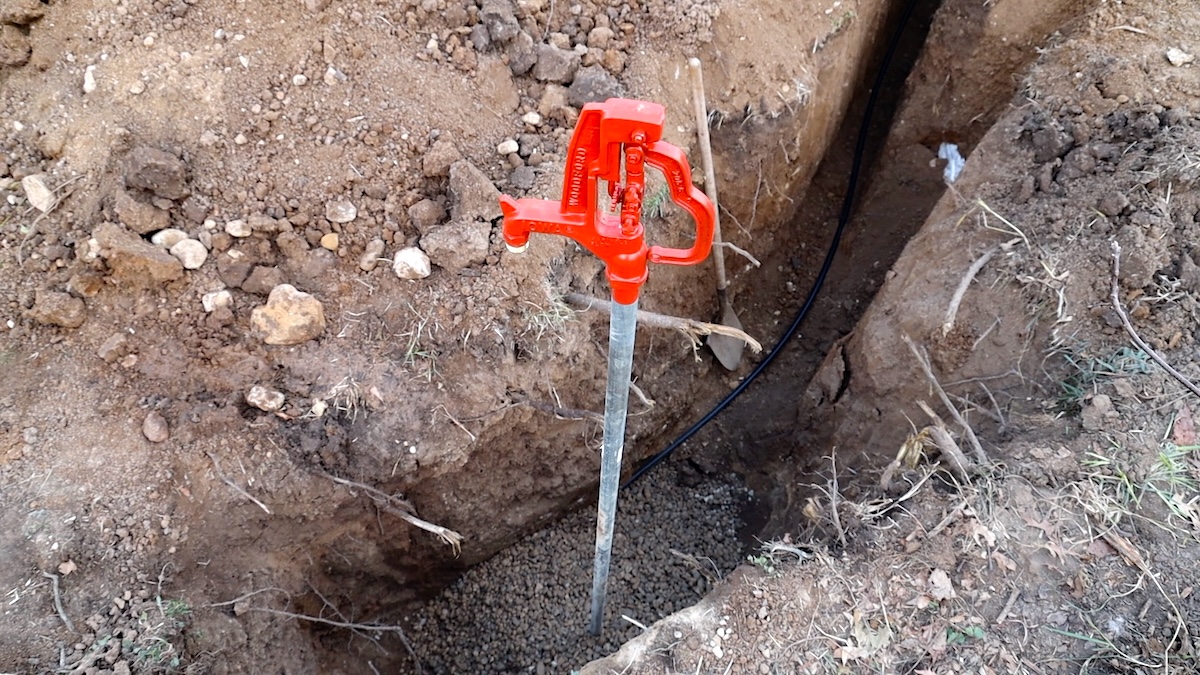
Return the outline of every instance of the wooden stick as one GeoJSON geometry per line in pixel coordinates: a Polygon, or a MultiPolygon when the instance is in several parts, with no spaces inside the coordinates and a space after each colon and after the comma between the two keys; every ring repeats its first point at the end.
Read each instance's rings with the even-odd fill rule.
{"type": "Polygon", "coordinates": [[[695,114],[705,180],[705,192],[714,207],[713,238],[712,252],[717,273],[717,292],[724,292],[727,287],[723,242],[720,223],[720,213],[709,132],[701,62],[698,58],[692,57],[688,59],[695,114]]]}
{"type": "MultiPolygon", "coordinates": [[[[731,327],[639,310],[636,315],[639,324],[655,327],[675,329],[683,333],[698,347],[699,342],[698,338],[705,335],[715,334],[724,335],[741,340],[756,353],[761,352],[762,348],[760,343],[743,331],[731,327]]],[[[564,296],[564,300],[579,307],[611,313],[611,302],[578,293],[569,293],[564,296]]]]}

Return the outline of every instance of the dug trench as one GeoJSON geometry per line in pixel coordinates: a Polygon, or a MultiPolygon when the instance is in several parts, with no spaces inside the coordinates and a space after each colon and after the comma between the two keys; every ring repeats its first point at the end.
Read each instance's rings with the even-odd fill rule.
{"type": "MultiPolygon", "coordinates": [[[[939,145],[952,142],[967,156],[1014,94],[1011,72],[1019,72],[1035,55],[1029,46],[1082,11],[1082,5],[1046,6],[1044,16],[1023,16],[1022,35],[980,36],[990,15],[972,3],[914,3],[910,17],[900,8],[883,23],[836,137],[809,184],[798,186],[784,225],[765,227],[773,242],[759,269],[739,260],[741,287],[736,297],[750,333],[772,341],[802,307],[835,234],[851,171],[861,170],[853,212],[835,266],[804,327],[771,370],[671,458],[622,493],[609,615],[602,640],[584,633],[595,517],[591,484],[553,521],[468,572],[406,619],[408,650],[397,665],[408,673],[415,658],[430,672],[562,672],[608,653],[645,631],[645,625],[697,601],[765,540],[795,535],[833,542],[804,516],[804,506],[820,494],[832,472],[848,477],[840,488],[849,499],[872,492],[871,485],[855,485],[855,474],[876,476],[896,447],[885,443],[863,443],[863,452],[841,452],[831,472],[829,408],[835,406],[850,376],[840,351],[903,247],[925,222],[946,188],[945,163],[937,160],[939,145]],[[944,97],[959,104],[941,115],[935,100],[944,97]],[[873,88],[882,84],[876,100],[870,103],[873,88]]],[[[752,192],[757,199],[772,175],[756,134],[777,135],[771,124],[747,134],[745,120],[724,120],[713,125],[714,145],[728,185],[754,180],[753,190],[743,184],[730,201],[735,204],[752,192]]],[[[695,393],[691,409],[696,417],[741,380],[760,357],[724,377],[714,364],[709,377],[723,382],[695,393]]],[[[664,446],[680,430],[676,424],[639,442],[638,455],[664,446]]],[[[753,202],[749,224],[726,219],[726,227],[755,229],[753,202]]],[[[785,168],[789,163],[787,147],[781,146],[785,168]]]]}
{"type": "MultiPolygon", "coordinates": [[[[118,324],[98,309],[75,335],[29,324],[7,356],[30,356],[14,366],[8,399],[75,396],[101,418],[131,407],[163,412],[179,450],[147,475],[138,453],[116,459],[96,453],[52,476],[81,484],[94,467],[146,477],[145,496],[106,488],[82,518],[98,518],[95,534],[39,529],[37,568],[89,562],[87,551],[112,537],[138,552],[158,546],[157,537],[194,542],[149,575],[133,563],[110,571],[96,596],[120,597],[126,577],[191,598],[197,609],[188,654],[232,653],[249,670],[279,659],[281,643],[295,668],[358,672],[412,667],[408,648],[437,672],[560,671],[611,651],[644,624],[690,603],[741,559],[751,539],[796,532],[811,477],[825,470],[831,428],[821,411],[837,404],[854,366],[839,351],[895,259],[945,190],[936,147],[951,140],[967,155],[1012,98],[1015,74],[1035,56],[1038,45],[1088,3],[1049,2],[1032,11],[1017,2],[948,2],[919,3],[872,124],[859,203],[835,266],[802,333],[754,387],[668,463],[624,493],[617,578],[605,640],[582,638],[598,433],[594,418],[603,388],[605,318],[561,305],[561,292],[578,287],[602,295],[597,263],[559,243],[542,241],[526,259],[496,257],[485,279],[467,272],[427,292],[373,278],[364,292],[352,282],[328,283],[329,261],[312,255],[307,266],[282,259],[279,268],[328,298],[347,348],[237,349],[207,346],[226,326],[201,332],[203,359],[173,353],[171,294],[162,291],[131,299],[103,291],[96,302],[114,313],[151,318],[108,370],[83,373],[87,386],[39,384],[38,346],[68,372],[72,352],[99,346],[118,324]],[[269,415],[242,400],[249,385],[266,382],[301,402],[269,415]],[[452,529],[466,537],[460,549],[395,515],[400,493],[425,523],[452,529]],[[408,635],[367,633],[344,624],[403,624],[408,635]],[[508,634],[486,619],[502,614],[523,616],[508,634]],[[131,395],[135,382],[154,382],[154,395],[131,395]],[[153,523],[140,517],[156,508],[173,514],[153,523]],[[97,393],[104,384],[121,393],[122,403],[97,393]],[[103,512],[128,513],[115,528],[103,512]],[[313,414],[317,398],[328,413],[313,414]]],[[[770,345],[799,308],[834,231],[870,87],[902,9],[863,2],[840,23],[825,18],[815,36],[793,26],[807,59],[770,95],[735,83],[754,67],[732,48],[746,18],[734,10],[723,15],[701,55],[732,70],[708,68],[719,100],[712,124],[728,237],[763,258],[761,269],[732,261],[734,299],[748,331],[770,345]]],[[[635,404],[628,444],[631,466],[657,450],[745,376],[758,356],[727,374],[676,336],[645,329],[637,353],[635,375],[653,403],[635,404]]],[[[688,316],[713,314],[708,270],[662,270],[648,284],[646,309],[688,316]]],[[[631,67],[632,91],[688,110],[686,88],[631,67]]],[[[52,487],[25,498],[21,480],[8,494],[44,517],[76,498],[52,487]]],[[[78,426],[50,432],[53,445],[88,447],[89,431],[78,426]]],[[[109,431],[104,443],[141,448],[138,426],[109,431]]],[[[848,452],[838,459],[850,471],[880,463],[878,454],[848,452]]],[[[277,252],[258,234],[244,248],[268,263],[277,252]]],[[[67,597],[67,613],[88,615],[92,597],[67,597]]],[[[681,238],[687,227],[668,213],[656,226],[681,238]]],[[[30,232],[29,249],[42,254],[58,242],[30,232]]],[[[37,429],[23,435],[25,454],[37,458],[37,429]]],[[[197,149],[195,173],[220,168],[197,149]]],[[[22,275],[13,287],[42,283],[22,275]]]]}

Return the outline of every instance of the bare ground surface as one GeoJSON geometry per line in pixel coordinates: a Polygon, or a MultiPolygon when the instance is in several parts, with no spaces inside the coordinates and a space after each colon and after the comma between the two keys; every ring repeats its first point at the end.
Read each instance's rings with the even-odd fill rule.
{"type": "MultiPolygon", "coordinates": [[[[585,415],[602,404],[605,318],[561,305],[566,290],[606,295],[595,261],[548,237],[523,258],[500,253],[494,191],[555,196],[563,149],[581,101],[620,92],[668,103],[668,139],[687,147],[694,132],[680,63],[694,49],[707,59],[728,237],[763,258],[765,267],[729,266],[749,330],[768,341],[798,303],[831,227],[839,182],[812,178],[865,70],[882,21],[882,3],[517,3],[440,3],[36,2],[0,1],[1,123],[0,283],[6,294],[0,399],[0,672],[407,672],[416,659],[433,672],[564,672],[618,647],[659,617],[692,603],[738,560],[741,489],[721,484],[736,469],[771,509],[763,535],[775,541],[702,601],[584,670],[599,672],[1194,672],[1198,532],[1194,397],[1132,346],[1109,299],[1112,238],[1125,250],[1119,296],[1138,333],[1194,380],[1200,161],[1200,71],[1184,57],[1199,53],[1200,18],[1191,3],[947,3],[905,92],[866,201],[806,344],[672,467],[631,491],[623,505],[624,553],[605,641],[581,641],[590,540],[588,510],[558,515],[590,498],[600,429],[585,415]],[[251,318],[277,284],[291,284],[322,305],[323,328],[294,321],[280,346],[275,324],[251,318]],[[972,151],[967,171],[893,267],[891,261],[941,191],[935,153],[941,139],[972,151]],[[911,335],[980,439],[986,466],[928,384],[900,336],[911,335]],[[397,250],[416,245],[434,260],[428,279],[399,280],[390,267],[397,250]],[[945,334],[946,309],[968,266],[990,252],[945,334]],[[194,242],[167,253],[150,236],[169,225],[194,242]],[[951,439],[974,466],[948,474],[951,439]],[[37,176],[60,201],[40,217],[37,176]],[[254,384],[284,395],[282,408],[250,395],[254,384]],[[1014,100],[1015,71],[1043,49],[1014,100]],[[414,605],[486,559],[429,605],[414,605]],[[945,420],[946,433],[914,403],[921,398],[945,420]]],[[[673,334],[641,332],[635,375],[648,400],[631,420],[630,455],[645,456],[735,381],[673,334]]],[[[659,271],[647,288],[648,309],[707,319],[715,309],[707,268],[659,271]]],[[[685,239],[687,222],[670,212],[652,222],[657,237],[685,239]]]]}

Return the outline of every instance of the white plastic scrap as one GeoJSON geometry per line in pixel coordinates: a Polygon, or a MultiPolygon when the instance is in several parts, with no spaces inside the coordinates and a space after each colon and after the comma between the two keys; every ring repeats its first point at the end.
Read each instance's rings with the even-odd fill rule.
{"type": "Polygon", "coordinates": [[[938,158],[948,161],[943,172],[944,178],[947,183],[954,183],[962,171],[966,160],[960,155],[957,144],[947,143],[943,143],[939,146],[938,153],[938,158]]]}

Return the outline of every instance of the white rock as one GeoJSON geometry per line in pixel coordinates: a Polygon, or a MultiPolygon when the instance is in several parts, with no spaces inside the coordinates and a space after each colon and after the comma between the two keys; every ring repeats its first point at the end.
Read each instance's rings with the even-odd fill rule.
{"type": "Polygon", "coordinates": [[[308,83],[308,78],[303,74],[296,74],[292,79],[293,85],[299,87],[303,86],[308,83]]]}
{"type": "Polygon", "coordinates": [[[327,202],[325,210],[326,218],[333,223],[348,223],[354,220],[357,215],[357,209],[354,204],[346,200],[336,200],[327,202]]]}
{"type": "Polygon", "coordinates": [[[345,81],[348,79],[345,74],[332,65],[329,65],[323,76],[323,80],[326,85],[333,86],[345,81]]]}
{"type": "Polygon", "coordinates": [[[517,152],[519,149],[519,145],[517,141],[512,139],[506,139],[497,146],[497,151],[500,155],[505,156],[517,152]]]}
{"type": "Polygon", "coordinates": [[[130,94],[135,95],[139,95],[144,92],[146,88],[145,84],[141,80],[137,80],[130,86],[129,90],[130,94]]]}
{"type": "Polygon", "coordinates": [[[523,122],[532,126],[539,126],[542,122],[542,117],[537,111],[530,111],[521,117],[523,122]]]}
{"type": "Polygon", "coordinates": [[[396,252],[393,262],[393,270],[400,279],[413,280],[427,278],[431,273],[431,263],[429,257],[418,247],[409,247],[396,252]]]}
{"type": "Polygon", "coordinates": [[[248,138],[244,134],[240,133],[235,136],[234,141],[236,145],[243,145],[248,142],[248,138]]]}
{"type": "Polygon", "coordinates": [[[170,247],[169,252],[181,262],[184,268],[192,270],[200,268],[204,263],[208,256],[208,252],[202,243],[194,239],[185,239],[176,243],[170,247]]]}
{"type": "Polygon", "coordinates": [[[1173,47],[1167,50],[1166,55],[1167,60],[1174,66],[1181,67],[1195,61],[1195,56],[1180,49],[1173,47]]]}
{"type": "Polygon", "coordinates": [[[188,239],[188,234],[181,230],[174,228],[166,228],[154,234],[151,238],[151,242],[156,245],[169,249],[181,241],[188,239]]]}
{"type": "Polygon", "coordinates": [[[220,290],[207,293],[202,296],[202,302],[205,312],[210,313],[219,308],[231,306],[232,298],[230,291],[226,290],[220,290]]]}
{"type": "Polygon", "coordinates": [[[226,223],[224,227],[225,232],[230,235],[237,238],[243,238],[251,236],[252,232],[252,228],[244,220],[236,219],[226,223]]]}
{"type": "Polygon", "coordinates": [[[56,200],[52,190],[47,186],[44,174],[35,174],[22,178],[21,183],[29,203],[40,212],[45,213],[55,206],[56,200]]]}
{"type": "Polygon", "coordinates": [[[283,393],[260,385],[254,385],[245,396],[245,399],[248,404],[254,407],[267,412],[275,412],[281,409],[285,401],[285,397],[283,393]]]}
{"type": "Polygon", "coordinates": [[[84,74],[83,89],[84,94],[89,94],[95,91],[97,87],[97,84],[95,74],[95,65],[90,65],[86,67],[84,74]]]}

